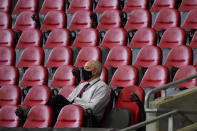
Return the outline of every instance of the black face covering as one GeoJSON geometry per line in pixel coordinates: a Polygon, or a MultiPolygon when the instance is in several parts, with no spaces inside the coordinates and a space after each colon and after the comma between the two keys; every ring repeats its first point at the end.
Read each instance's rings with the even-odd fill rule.
{"type": "Polygon", "coordinates": [[[83,69],[85,68],[82,68],[82,78],[84,81],[88,81],[92,76],[92,72],[91,71],[87,71],[83,69]]]}

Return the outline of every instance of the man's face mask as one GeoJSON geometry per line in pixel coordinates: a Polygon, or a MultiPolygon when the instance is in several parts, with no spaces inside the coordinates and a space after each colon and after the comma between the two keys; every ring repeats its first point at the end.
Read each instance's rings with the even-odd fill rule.
{"type": "Polygon", "coordinates": [[[84,81],[88,81],[92,76],[92,72],[90,71],[86,71],[83,67],[82,70],[82,78],[84,81]]]}

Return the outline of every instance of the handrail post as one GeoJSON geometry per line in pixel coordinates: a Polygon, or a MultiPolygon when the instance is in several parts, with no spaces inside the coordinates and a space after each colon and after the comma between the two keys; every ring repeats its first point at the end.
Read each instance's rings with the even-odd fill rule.
{"type": "Polygon", "coordinates": [[[168,119],[168,131],[174,131],[174,122],[173,115],[171,115],[168,119]]]}

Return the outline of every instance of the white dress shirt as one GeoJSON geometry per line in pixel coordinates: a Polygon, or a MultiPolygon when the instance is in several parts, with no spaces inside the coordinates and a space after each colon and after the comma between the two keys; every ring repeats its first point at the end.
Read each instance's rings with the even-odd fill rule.
{"type": "Polygon", "coordinates": [[[77,96],[80,92],[82,89],[88,82],[84,82],[78,85],[68,97],[68,101],[73,102],[73,104],[75,104],[79,105],[85,109],[89,109],[88,108],[92,109],[93,113],[98,120],[101,120],[103,116],[105,109],[110,100],[111,91],[107,84],[101,80],[99,79],[101,78],[97,78],[88,83],[90,84],[83,93],[81,97],[82,98],[77,97],[77,96]]]}

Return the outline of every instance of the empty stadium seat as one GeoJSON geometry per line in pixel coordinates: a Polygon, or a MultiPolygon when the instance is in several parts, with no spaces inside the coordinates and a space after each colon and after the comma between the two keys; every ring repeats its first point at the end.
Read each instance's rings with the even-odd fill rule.
{"type": "Polygon", "coordinates": [[[0,66],[0,86],[9,84],[13,85],[17,85],[18,83],[18,71],[16,67],[12,66],[4,65],[5,66],[0,66]]]}
{"type": "Polygon", "coordinates": [[[148,5],[148,1],[146,0],[126,0],[126,3],[124,5],[123,11],[127,12],[131,12],[136,9],[141,9],[139,8],[147,9],[148,5]]]}
{"type": "Polygon", "coordinates": [[[157,12],[164,8],[175,8],[176,4],[176,0],[154,0],[154,2],[150,10],[150,11],[155,12],[157,12]]]}
{"type": "Polygon", "coordinates": [[[137,30],[132,39],[129,45],[130,48],[141,48],[147,45],[155,45],[156,43],[156,33],[154,29],[145,27],[143,28],[141,28],[137,30]]]}
{"type": "Polygon", "coordinates": [[[25,12],[27,11],[20,13],[16,20],[15,25],[14,24],[13,30],[16,31],[22,32],[27,29],[37,28],[36,27],[36,23],[32,18],[33,15],[35,15],[31,12],[25,12]]]}
{"type": "Polygon", "coordinates": [[[42,48],[38,47],[27,47],[29,48],[25,48],[20,57],[18,62],[17,67],[28,67],[36,65],[43,65],[44,59],[44,52],[42,48]]]}
{"type": "MultiPolygon", "coordinates": [[[[180,67],[177,71],[174,77],[173,81],[179,80],[189,76],[194,75],[197,73],[197,68],[194,66],[190,65],[187,65],[180,67]]],[[[191,79],[193,80],[189,80],[185,82],[183,82],[179,84],[175,85],[176,87],[189,88],[195,87],[197,84],[197,79],[191,79]]]]}
{"type": "Polygon", "coordinates": [[[0,29],[6,29],[10,28],[11,24],[11,19],[10,15],[6,12],[0,12],[0,29]]]}
{"type": "Polygon", "coordinates": [[[18,0],[12,13],[13,14],[18,14],[24,11],[29,11],[35,13],[37,12],[38,8],[38,0],[18,0]]]}
{"type": "Polygon", "coordinates": [[[169,52],[165,62],[164,65],[168,67],[176,67],[178,68],[185,65],[191,65],[192,63],[192,51],[190,47],[183,45],[179,45],[181,46],[177,46],[171,49],[170,52],[169,52]]]}
{"type": "Polygon", "coordinates": [[[106,83],[107,83],[108,77],[108,73],[106,68],[104,67],[102,67],[102,71],[101,74],[100,79],[106,83]]]}
{"type": "Polygon", "coordinates": [[[126,24],[124,28],[128,30],[133,30],[138,29],[144,27],[150,27],[151,21],[151,16],[149,11],[145,9],[136,9],[132,11],[129,16],[127,20],[126,24]]]}
{"type": "Polygon", "coordinates": [[[187,29],[197,29],[197,9],[193,9],[191,10],[190,10],[185,19],[184,24],[183,22],[182,28],[187,29]]]}
{"type": "Polygon", "coordinates": [[[107,31],[101,44],[100,47],[110,49],[116,46],[125,46],[127,41],[126,35],[126,31],[122,28],[116,27],[118,28],[112,28],[107,31]]]}
{"type": "Polygon", "coordinates": [[[155,21],[154,25],[153,26],[154,29],[166,29],[172,27],[178,27],[180,23],[180,17],[179,12],[175,9],[167,8],[163,8],[165,9],[161,9],[157,15],[155,21]]]}
{"type": "Polygon", "coordinates": [[[45,104],[49,101],[50,97],[50,88],[44,85],[40,85],[38,86],[34,86],[31,88],[30,89],[25,97],[24,101],[23,102],[20,106],[22,107],[26,107],[30,108],[34,106],[35,105],[41,104],[45,104]]]}
{"type": "Polygon", "coordinates": [[[59,28],[65,28],[66,26],[66,20],[67,22],[66,14],[62,11],[51,11],[47,13],[45,17],[41,27],[40,30],[47,30],[51,31],[52,29],[59,28]]]}
{"type": "Polygon", "coordinates": [[[71,92],[77,87],[75,86],[67,86],[63,87],[60,89],[58,94],[64,96],[65,98],[69,98],[67,97],[71,94],[69,93],[73,93],[71,92]]]}
{"type": "Polygon", "coordinates": [[[189,46],[192,48],[197,48],[197,32],[195,32],[189,46]]]}
{"type": "Polygon", "coordinates": [[[92,9],[92,0],[72,0],[67,11],[67,13],[74,13],[80,10],[86,10],[91,11],[92,9]]]}
{"type": "Polygon", "coordinates": [[[84,28],[90,28],[92,27],[92,23],[93,23],[90,17],[90,11],[84,10],[80,10],[76,12],[75,12],[73,16],[72,17],[70,24],[68,28],[70,30],[80,30],[84,28]]]}
{"type": "Polygon", "coordinates": [[[189,11],[193,9],[196,9],[197,7],[197,1],[195,0],[182,0],[181,4],[178,10],[181,11],[189,11]]]}
{"type": "Polygon", "coordinates": [[[130,86],[128,87],[124,87],[121,91],[118,97],[117,101],[115,105],[115,108],[126,108],[130,110],[131,114],[131,123],[132,125],[137,123],[140,122],[140,117],[141,113],[139,108],[137,104],[135,103],[137,102],[131,101],[130,97],[131,93],[135,93],[139,98],[142,103],[143,103],[144,99],[144,92],[142,88],[137,86],[130,86]]]}
{"type": "Polygon", "coordinates": [[[20,88],[18,86],[12,85],[3,85],[2,87],[1,85],[0,92],[0,108],[6,105],[18,105],[20,101],[20,88]]]}
{"type": "Polygon", "coordinates": [[[76,37],[72,45],[73,48],[81,48],[89,46],[96,46],[98,43],[98,33],[96,29],[92,28],[84,28],[83,30],[82,28],[76,37]]]}
{"type": "Polygon", "coordinates": [[[46,67],[58,67],[62,65],[71,65],[72,61],[72,50],[70,48],[66,47],[56,47],[54,48],[53,48],[49,56],[48,60],[46,64],[46,67]]]}
{"type": "Polygon", "coordinates": [[[42,5],[40,12],[40,14],[46,14],[50,11],[64,11],[65,5],[65,0],[45,0],[42,5]]]}
{"type": "Polygon", "coordinates": [[[97,28],[99,30],[107,30],[111,28],[117,27],[121,27],[121,23],[120,12],[118,10],[114,10],[110,9],[112,10],[107,10],[103,12],[99,21],[97,28]]]}
{"type": "Polygon", "coordinates": [[[114,87],[124,87],[136,85],[138,80],[138,70],[134,67],[130,65],[122,65],[124,66],[119,66],[117,70],[115,72],[109,85],[109,86],[114,87]]]}
{"type": "Polygon", "coordinates": [[[35,46],[37,47],[41,47],[42,41],[42,32],[41,34],[40,30],[36,29],[28,29],[24,31],[23,31],[19,39],[17,44],[16,49],[23,49],[29,47],[35,46]]]}
{"type": "Polygon", "coordinates": [[[74,66],[79,67],[83,67],[87,61],[92,60],[101,61],[101,53],[99,48],[97,47],[85,47],[83,48],[79,51],[79,52],[75,62],[74,66]]]}
{"type": "Polygon", "coordinates": [[[61,66],[58,68],[57,69],[53,76],[52,80],[50,84],[51,87],[61,87],[59,88],[67,86],[71,86],[75,85],[75,78],[72,73],[72,71],[74,68],[73,66],[69,65],[65,65],[61,66]]]}
{"type": "Polygon", "coordinates": [[[41,105],[36,105],[31,108],[29,112],[26,120],[23,126],[23,128],[46,128],[51,126],[52,120],[52,110],[49,106],[43,105],[39,104],[41,105]]]}
{"type": "Polygon", "coordinates": [[[168,70],[165,66],[159,65],[154,65],[156,66],[152,66],[148,68],[143,77],[141,81],[139,86],[142,87],[156,88],[164,85],[168,83],[169,78],[169,74],[168,70]]]}
{"type": "Polygon", "coordinates": [[[140,50],[137,56],[136,60],[134,64],[134,66],[139,67],[149,67],[155,65],[160,65],[162,60],[162,56],[161,49],[158,47],[150,45],[149,45],[147,46],[146,46],[140,49],[140,50]]]}
{"type": "Polygon", "coordinates": [[[158,46],[161,48],[172,48],[178,45],[184,45],[186,41],[186,37],[185,32],[182,28],[176,27],[172,27],[174,28],[168,28],[164,33],[162,37],[158,46]]]}
{"type": "Polygon", "coordinates": [[[14,65],[15,59],[15,53],[13,48],[5,47],[0,47],[0,65],[14,65]]]}
{"type": "Polygon", "coordinates": [[[70,105],[64,106],[61,110],[57,119],[56,123],[54,127],[57,128],[77,128],[82,127],[84,115],[83,109],[82,107],[77,105],[72,104],[70,105]]]}
{"type": "Polygon", "coordinates": [[[104,64],[105,67],[114,67],[116,68],[123,65],[130,65],[131,63],[131,59],[132,55],[131,51],[128,47],[124,46],[116,46],[112,48],[109,52],[106,60],[104,64]]]}
{"type": "Polygon", "coordinates": [[[64,29],[53,29],[50,33],[46,42],[44,46],[45,50],[47,48],[52,48],[60,46],[64,46],[64,47],[69,45],[69,34],[68,30],[64,29]]]}
{"type": "Polygon", "coordinates": [[[11,8],[11,4],[12,0],[0,0],[0,12],[8,12],[9,13],[11,8]]]}
{"type": "Polygon", "coordinates": [[[26,87],[33,86],[42,85],[46,85],[47,81],[47,71],[45,67],[41,66],[32,66],[28,68],[25,72],[23,76],[19,86],[26,87]]]}
{"type": "Polygon", "coordinates": [[[18,127],[20,122],[20,119],[16,116],[15,111],[17,108],[17,106],[15,105],[5,105],[7,106],[3,106],[0,110],[0,127],[18,127]]]}
{"type": "Polygon", "coordinates": [[[4,29],[0,30],[0,46],[13,47],[14,45],[14,32],[12,30],[8,29],[6,29],[2,30],[4,29]]]}
{"type": "Polygon", "coordinates": [[[104,0],[99,0],[95,9],[96,14],[97,13],[101,13],[107,10],[114,9],[118,10],[119,9],[119,5],[118,0],[106,0],[108,1],[104,0]]]}

